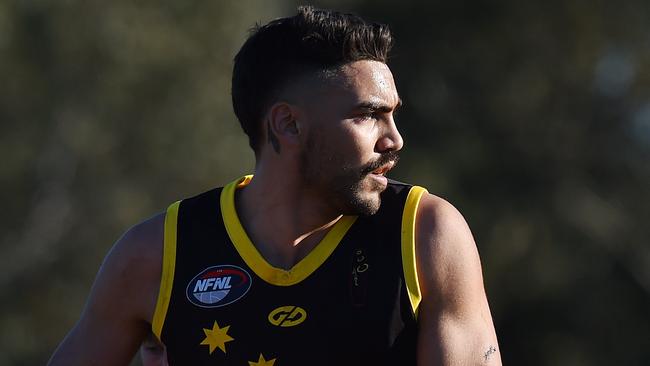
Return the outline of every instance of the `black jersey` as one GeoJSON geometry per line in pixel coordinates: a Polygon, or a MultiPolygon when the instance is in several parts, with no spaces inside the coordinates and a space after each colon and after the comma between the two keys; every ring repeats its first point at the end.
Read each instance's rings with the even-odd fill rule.
{"type": "Polygon", "coordinates": [[[237,216],[234,202],[235,190],[249,183],[252,178],[247,176],[232,183],[171,205],[166,215],[163,266],[160,291],[152,325],[153,332],[166,346],[170,365],[273,365],[278,366],[313,365],[414,365],[417,327],[416,318],[420,295],[416,272],[414,246],[415,212],[424,189],[392,181],[382,194],[380,210],[372,216],[343,216],[312,251],[290,270],[277,269],[266,262],[249,239],[237,216]]]}

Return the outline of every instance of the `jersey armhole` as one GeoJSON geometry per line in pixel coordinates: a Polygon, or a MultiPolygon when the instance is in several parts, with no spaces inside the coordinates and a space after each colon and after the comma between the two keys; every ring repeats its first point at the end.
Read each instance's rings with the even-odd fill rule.
{"type": "Polygon", "coordinates": [[[180,204],[179,200],[168,207],[165,218],[164,227],[163,257],[162,260],[162,271],[158,296],[156,305],[152,321],[152,331],[159,341],[161,341],[162,330],[166,316],[170,300],[173,283],[176,257],[177,227],[178,212],[180,204]]]}
{"type": "Polygon", "coordinates": [[[418,308],[422,298],[418,279],[415,246],[415,230],[417,210],[421,197],[427,191],[424,187],[414,186],[409,191],[405,204],[402,218],[401,237],[401,244],[402,264],[407,291],[412,311],[416,318],[418,314],[418,308]]]}

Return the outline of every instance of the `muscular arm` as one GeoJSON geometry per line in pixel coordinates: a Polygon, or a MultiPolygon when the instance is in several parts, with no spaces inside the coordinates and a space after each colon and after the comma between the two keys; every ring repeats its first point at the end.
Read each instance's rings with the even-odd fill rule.
{"type": "Polygon", "coordinates": [[[416,250],[419,281],[422,293],[422,301],[419,309],[418,366],[467,365],[501,365],[500,354],[488,304],[485,293],[479,256],[469,228],[460,213],[446,201],[433,195],[425,194],[421,200],[417,215],[416,234],[416,250]]]}
{"type": "Polygon", "coordinates": [[[102,264],[80,319],[58,347],[48,364],[53,366],[60,365],[128,365],[143,339],[150,331],[150,325],[156,302],[161,272],[164,215],[160,214],[130,229],[113,247],[102,264]]]}

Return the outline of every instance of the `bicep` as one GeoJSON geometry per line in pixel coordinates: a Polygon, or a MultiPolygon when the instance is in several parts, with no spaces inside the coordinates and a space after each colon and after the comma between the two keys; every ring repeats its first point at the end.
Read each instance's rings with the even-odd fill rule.
{"type": "Polygon", "coordinates": [[[157,235],[149,235],[144,231],[129,232],[117,242],[104,261],[95,280],[85,307],[79,321],[65,338],[52,357],[49,365],[128,365],[138,348],[140,343],[150,330],[149,322],[157,294],[157,286],[160,276],[160,262],[156,265],[156,253],[148,242],[152,240],[157,241],[157,235]]]}
{"type": "Polygon", "coordinates": [[[418,272],[422,293],[422,300],[419,311],[418,365],[500,365],[497,341],[484,288],[479,256],[470,231],[461,215],[447,202],[432,196],[424,196],[418,213],[417,234],[417,250],[418,272]]]}
{"type": "MultiPolygon", "coordinates": [[[[464,311],[453,311],[430,309],[423,303],[420,312],[420,329],[418,337],[418,365],[500,365],[500,357],[498,353],[498,347],[491,320],[483,316],[464,311]]],[[[474,308],[474,312],[480,311],[474,308]]]]}

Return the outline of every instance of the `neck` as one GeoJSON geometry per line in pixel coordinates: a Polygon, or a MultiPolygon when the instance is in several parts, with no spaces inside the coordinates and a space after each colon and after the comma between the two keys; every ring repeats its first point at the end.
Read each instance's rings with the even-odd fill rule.
{"type": "Polygon", "coordinates": [[[342,216],[332,208],[330,204],[319,195],[305,187],[297,175],[274,169],[265,169],[258,166],[254,178],[249,185],[239,191],[236,197],[236,206],[239,217],[245,230],[260,253],[272,265],[286,269],[290,268],[303,258],[320,242],[327,232],[342,216]]]}

